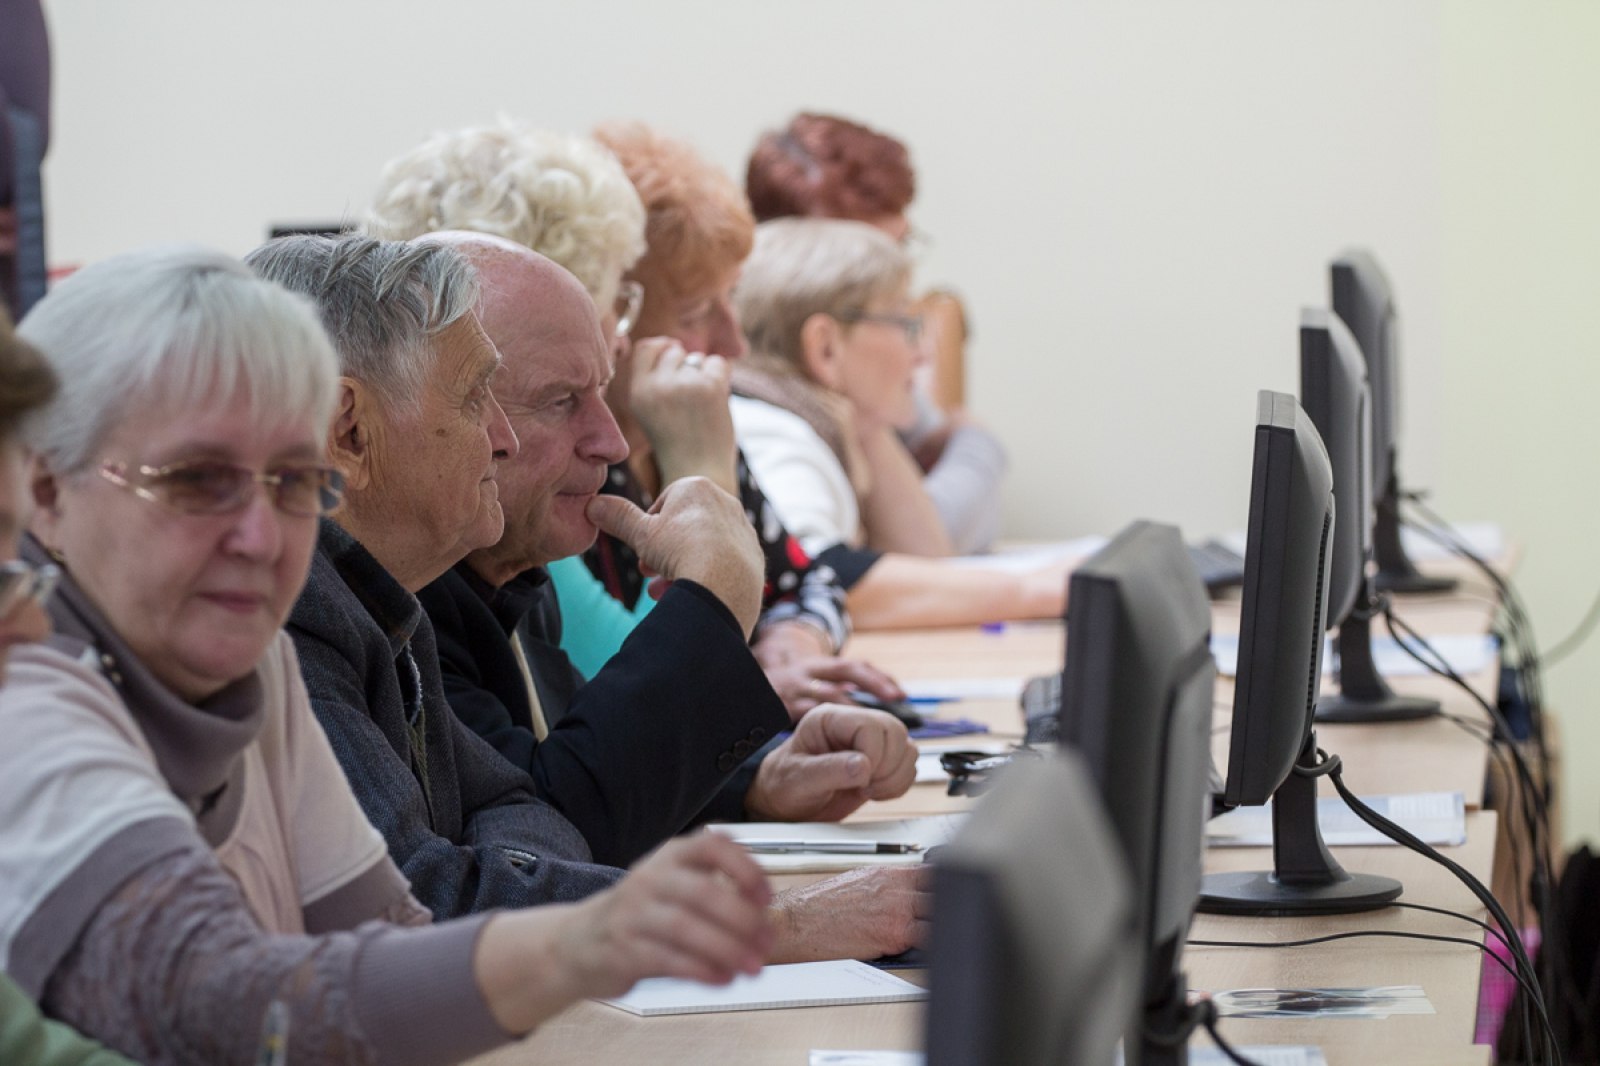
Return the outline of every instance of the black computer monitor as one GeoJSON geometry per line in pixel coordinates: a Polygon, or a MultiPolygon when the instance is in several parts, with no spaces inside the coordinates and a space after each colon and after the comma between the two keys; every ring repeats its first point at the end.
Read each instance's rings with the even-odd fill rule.
{"type": "Polygon", "coordinates": [[[1366,563],[1370,556],[1372,526],[1370,416],[1367,368],[1355,339],[1338,316],[1322,309],[1304,309],[1300,321],[1300,404],[1318,431],[1328,453],[1338,516],[1329,557],[1328,626],[1338,628],[1338,691],[1321,696],[1315,705],[1318,722],[1377,722],[1424,718],[1440,712],[1439,701],[1397,695],[1377,672],[1372,653],[1371,622],[1376,598],[1366,563]]]}
{"type": "Polygon", "coordinates": [[[1440,592],[1455,588],[1455,580],[1422,575],[1407,556],[1400,538],[1398,452],[1399,399],[1399,335],[1395,303],[1389,283],[1374,257],[1365,250],[1355,249],[1343,253],[1330,264],[1331,307],[1352,332],[1365,359],[1372,396],[1372,463],[1375,498],[1374,555],[1378,570],[1375,580],[1378,591],[1411,592],[1440,592]]]}
{"type": "Polygon", "coordinates": [[[1189,1010],[1181,960],[1199,886],[1205,821],[1210,811],[1210,744],[1215,667],[1209,648],[1211,616],[1207,592],[1175,527],[1137,521],[1074,571],[1069,583],[1067,647],[1062,678],[1059,741],[1082,757],[1098,787],[1132,873],[1142,946],[1141,1012],[1124,1045],[1131,1066],[1186,1062],[1184,1042],[1159,1039],[1182,1032],[1189,1010]]]}
{"type": "Polygon", "coordinates": [[[1223,800],[1229,806],[1272,804],[1273,870],[1205,876],[1198,908],[1208,912],[1265,915],[1347,912],[1384,906],[1401,894],[1401,884],[1391,879],[1346,872],[1325,848],[1316,816],[1316,743],[1311,714],[1319,688],[1335,521],[1332,472],[1326,449],[1309,419],[1290,394],[1262,392],[1258,401],[1230,750],[1223,800]]]}
{"type": "Polygon", "coordinates": [[[1012,766],[983,798],[953,841],[939,850],[932,874],[934,909],[929,948],[929,1000],[924,1029],[927,1066],[1055,1066],[1062,1063],[1109,1064],[1138,1007],[1137,921],[1126,864],[1087,769],[1070,751],[1012,766]]]}

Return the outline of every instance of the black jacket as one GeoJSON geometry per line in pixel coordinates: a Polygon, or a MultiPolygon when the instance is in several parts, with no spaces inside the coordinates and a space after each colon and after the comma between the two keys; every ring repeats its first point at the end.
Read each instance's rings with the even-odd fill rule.
{"type": "Polygon", "coordinates": [[[553,589],[542,569],[531,570],[493,591],[464,562],[419,593],[437,636],[445,693],[460,720],[534,778],[540,795],[581,831],[597,860],[624,866],[698,819],[738,820],[753,767],[740,765],[789,723],[786,711],[753,657],[731,612],[705,588],[691,581],[677,581],[595,678],[586,683],[559,648],[560,616],[553,589]],[[535,741],[525,683],[508,637],[514,626],[520,631],[550,733],[542,743],[535,741]]]}
{"type": "Polygon", "coordinates": [[[413,893],[439,920],[491,908],[576,899],[616,882],[622,871],[593,864],[582,836],[558,812],[535,798],[533,783],[457,720],[442,691],[432,629],[416,600],[362,546],[334,523],[324,518],[306,586],[285,628],[294,641],[313,707],[365,813],[384,836],[392,858],[411,882],[413,893]]]}

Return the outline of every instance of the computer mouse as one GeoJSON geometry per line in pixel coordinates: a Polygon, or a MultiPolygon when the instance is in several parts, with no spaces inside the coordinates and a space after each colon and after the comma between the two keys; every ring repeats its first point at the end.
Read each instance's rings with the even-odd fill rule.
{"type": "Polygon", "coordinates": [[[884,700],[862,690],[851,690],[848,695],[849,699],[859,706],[883,711],[892,715],[902,722],[908,729],[916,729],[924,724],[923,716],[908,701],[898,701],[884,700]]]}

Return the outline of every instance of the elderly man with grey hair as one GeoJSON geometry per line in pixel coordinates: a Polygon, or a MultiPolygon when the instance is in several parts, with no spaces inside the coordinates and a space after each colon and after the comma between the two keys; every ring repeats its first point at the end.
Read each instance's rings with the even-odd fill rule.
{"type": "MultiPolygon", "coordinates": [[[[437,635],[446,696],[461,719],[539,782],[543,795],[578,827],[598,858],[617,864],[630,862],[695,819],[839,820],[868,800],[900,796],[914,780],[916,752],[902,725],[886,714],[857,707],[814,707],[758,763],[734,770],[760,742],[788,727],[788,716],[731,614],[681,566],[657,607],[591,679],[580,676],[558,646],[563,621],[543,567],[583,550],[603,527],[652,558],[651,530],[634,529],[644,516],[627,500],[593,493],[627,449],[603,398],[613,367],[595,305],[577,279],[548,258],[496,236],[460,232],[433,235],[470,258],[484,284],[478,315],[506,363],[492,384],[521,446],[498,472],[507,529],[496,544],[477,550],[418,594],[437,635]]],[[[770,961],[896,954],[917,941],[928,905],[918,868],[861,872],[778,895],[771,914],[776,937],[770,961]]],[[[718,552],[712,530],[696,531],[692,541],[701,551],[718,552]]]]}
{"type": "MultiPolygon", "coordinates": [[[[465,554],[500,538],[503,519],[494,478],[497,462],[514,454],[518,443],[488,385],[501,360],[473,313],[479,290],[471,266],[446,247],[356,238],[296,237],[268,243],[246,260],[258,273],[312,299],[338,353],[341,377],[328,440],[329,460],[345,478],[345,508],[322,522],[308,580],[288,622],[315,711],[360,802],[422,902],[439,918],[499,907],[581,898],[616,881],[621,871],[592,864],[585,840],[557,811],[535,798],[532,782],[457,721],[442,696],[433,634],[413,594],[465,554]]],[[[743,560],[736,549],[727,568],[728,600],[753,618],[758,591],[753,544],[743,560]]]]}
{"type": "MultiPolygon", "coordinates": [[[[472,268],[456,251],[437,243],[386,242],[363,238],[295,237],[269,243],[247,257],[257,272],[313,299],[339,356],[341,378],[328,440],[329,460],[345,478],[345,507],[322,524],[309,578],[288,622],[312,702],[357,796],[420,899],[440,918],[499,907],[578,898],[612,883],[621,871],[592,863],[590,845],[565,816],[539,798],[527,773],[509,763],[454,716],[442,691],[435,635],[414,594],[471,551],[499,541],[504,522],[495,476],[498,463],[515,457],[519,443],[489,385],[501,361],[474,313],[480,291],[472,268]]],[[[643,551],[659,572],[699,583],[748,635],[759,611],[762,559],[737,502],[704,480],[687,482],[651,515],[636,512],[643,551]]]]}

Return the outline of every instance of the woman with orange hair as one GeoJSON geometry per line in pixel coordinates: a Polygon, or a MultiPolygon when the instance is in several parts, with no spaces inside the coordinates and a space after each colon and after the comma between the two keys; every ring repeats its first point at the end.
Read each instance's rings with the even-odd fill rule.
{"type": "MultiPolygon", "coordinates": [[[[687,146],[637,124],[603,128],[596,135],[619,159],[646,207],[646,249],[627,277],[643,284],[645,296],[634,330],[636,336],[670,336],[689,351],[726,358],[737,366],[748,351],[733,293],[755,241],[755,221],[737,185],[687,146]]],[[[879,542],[796,538],[783,518],[783,501],[762,496],[739,453],[740,478],[759,498],[763,510],[752,517],[765,540],[772,531],[780,533],[787,550],[829,566],[849,591],[850,615],[860,629],[967,624],[1000,619],[1059,615],[1065,590],[1065,568],[1020,575],[957,567],[925,556],[943,554],[929,536],[944,537],[931,507],[901,496],[922,520],[896,523],[894,539],[879,542]]],[[[623,596],[636,595],[643,582],[621,543],[603,536],[587,557],[592,570],[623,596]]],[[[636,454],[614,470],[610,491],[636,496],[636,503],[657,491],[648,459],[636,454]]],[[[917,481],[911,457],[896,443],[897,457],[889,448],[874,448],[878,486],[905,484],[896,474],[909,467],[911,481],[917,481]]],[[[626,405],[613,399],[612,407],[627,436],[626,405]]],[[[784,635],[796,641],[795,656],[806,654],[801,630],[784,635]]],[[[684,427],[685,435],[708,432],[707,427],[684,427]]]]}

